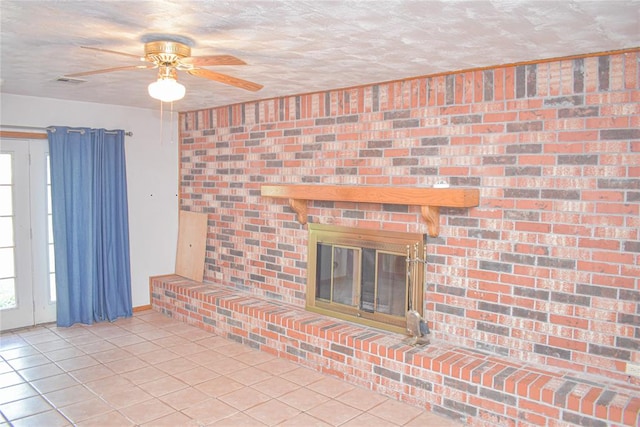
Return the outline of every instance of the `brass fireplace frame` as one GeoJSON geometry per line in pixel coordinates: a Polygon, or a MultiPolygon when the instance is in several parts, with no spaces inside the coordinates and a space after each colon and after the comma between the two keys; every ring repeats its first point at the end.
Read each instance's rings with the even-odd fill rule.
{"type": "MultiPolygon", "coordinates": [[[[422,315],[423,307],[424,283],[424,263],[416,263],[413,270],[411,287],[406,274],[404,286],[404,309],[401,315],[393,315],[373,311],[363,310],[360,305],[347,305],[316,298],[316,285],[318,255],[317,250],[319,243],[341,248],[354,249],[357,254],[360,248],[375,249],[377,253],[389,254],[401,256],[406,261],[410,247],[412,251],[417,250],[420,255],[424,252],[425,238],[424,234],[353,228],[333,225],[315,224],[309,224],[306,303],[306,310],[329,316],[389,331],[407,334],[406,313],[409,309],[409,297],[412,302],[411,307],[422,315]],[[408,296],[409,288],[412,295],[408,296]]],[[[353,282],[360,283],[355,298],[360,299],[362,286],[359,275],[353,282]]],[[[376,273],[376,284],[378,278],[376,273]]]]}

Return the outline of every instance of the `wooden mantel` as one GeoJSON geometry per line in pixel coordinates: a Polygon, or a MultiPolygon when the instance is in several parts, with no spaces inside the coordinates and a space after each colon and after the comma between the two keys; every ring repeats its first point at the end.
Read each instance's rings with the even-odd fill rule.
{"type": "Polygon", "coordinates": [[[311,200],[393,204],[414,205],[421,206],[421,213],[428,226],[428,232],[431,237],[436,237],[439,232],[439,207],[473,207],[479,205],[479,190],[466,188],[436,188],[402,187],[354,186],[332,185],[261,185],[261,196],[287,199],[291,208],[297,213],[298,220],[302,225],[307,223],[307,201],[311,200]]]}

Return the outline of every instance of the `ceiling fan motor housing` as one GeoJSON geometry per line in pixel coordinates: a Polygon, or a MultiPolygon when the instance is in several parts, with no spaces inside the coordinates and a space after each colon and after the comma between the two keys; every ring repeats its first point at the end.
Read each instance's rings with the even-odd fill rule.
{"type": "Polygon", "coordinates": [[[191,56],[191,50],[189,46],[181,43],[170,41],[153,41],[145,44],[145,58],[149,61],[161,65],[176,65],[179,60],[191,56]]]}

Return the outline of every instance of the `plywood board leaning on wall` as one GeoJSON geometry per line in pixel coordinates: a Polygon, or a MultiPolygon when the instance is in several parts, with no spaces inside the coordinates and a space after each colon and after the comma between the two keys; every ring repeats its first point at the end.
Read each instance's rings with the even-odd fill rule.
{"type": "Polygon", "coordinates": [[[202,281],[204,274],[204,267],[206,244],[208,214],[185,211],[180,211],[179,216],[179,226],[175,273],[178,275],[197,281],[202,281]]]}

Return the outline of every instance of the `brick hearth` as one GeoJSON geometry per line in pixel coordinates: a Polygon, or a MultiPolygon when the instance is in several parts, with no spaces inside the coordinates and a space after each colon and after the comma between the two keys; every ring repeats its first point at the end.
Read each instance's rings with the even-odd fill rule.
{"type": "Polygon", "coordinates": [[[626,387],[567,371],[551,370],[529,364],[522,364],[486,353],[461,348],[440,342],[421,347],[408,346],[406,337],[313,314],[289,305],[265,300],[227,287],[191,281],[178,275],[151,277],[150,282],[153,308],[173,318],[215,333],[229,339],[289,360],[394,398],[423,407],[440,414],[466,421],[471,425],[514,425],[512,420],[538,425],[554,425],[558,421],[584,426],[604,426],[612,424],[638,425],[640,406],[637,387],[626,387]]]}

